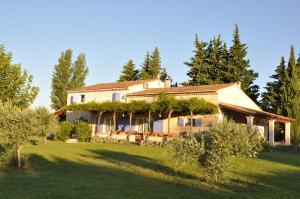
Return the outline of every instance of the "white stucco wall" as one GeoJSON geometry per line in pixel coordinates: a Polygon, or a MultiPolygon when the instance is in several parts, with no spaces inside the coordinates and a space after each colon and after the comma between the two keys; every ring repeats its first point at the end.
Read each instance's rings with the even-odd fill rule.
{"type": "Polygon", "coordinates": [[[217,91],[218,95],[218,102],[230,104],[239,106],[251,109],[257,110],[261,110],[259,106],[249,97],[247,95],[237,84],[226,88],[221,89],[217,91]]]}
{"type": "MultiPolygon", "coordinates": [[[[98,102],[111,101],[112,99],[112,94],[118,92],[116,93],[120,93],[121,97],[121,102],[126,102],[126,99],[122,99],[122,96],[127,95],[125,94],[141,91],[146,89],[144,84],[143,83],[132,86],[129,86],[128,89],[124,89],[106,90],[93,91],[73,92],[68,92],[67,102],[68,106],[71,102],[71,96],[77,97],[77,103],[80,103],[81,95],[85,95],[85,102],[97,101],[98,102]]],[[[159,80],[154,80],[146,83],[148,84],[148,88],[161,88],[165,87],[165,83],[159,80]]]]}

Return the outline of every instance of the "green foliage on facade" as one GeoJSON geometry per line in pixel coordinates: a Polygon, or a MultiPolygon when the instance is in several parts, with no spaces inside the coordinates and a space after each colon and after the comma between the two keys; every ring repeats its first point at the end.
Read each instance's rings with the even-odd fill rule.
{"type": "Polygon", "coordinates": [[[3,103],[8,102],[8,101],[14,105],[24,109],[29,107],[33,102],[37,95],[39,91],[38,87],[32,85],[32,79],[33,79],[32,75],[29,75],[26,70],[22,70],[20,64],[12,64],[12,53],[6,52],[4,46],[0,43],[0,101],[3,103]]]}
{"type": "Polygon", "coordinates": [[[161,93],[157,100],[152,102],[138,101],[132,101],[127,103],[117,102],[93,102],[73,104],[66,106],[65,109],[71,111],[93,111],[100,112],[98,111],[109,112],[114,112],[116,111],[120,113],[127,112],[147,112],[149,111],[159,113],[167,113],[170,111],[186,114],[187,113],[189,114],[191,109],[198,114],[213,114],[218,112],[218,109],[216,105],[206,101],[202,99],[193,98],[189,99],[175,99],[173,96],[161,93]]]}

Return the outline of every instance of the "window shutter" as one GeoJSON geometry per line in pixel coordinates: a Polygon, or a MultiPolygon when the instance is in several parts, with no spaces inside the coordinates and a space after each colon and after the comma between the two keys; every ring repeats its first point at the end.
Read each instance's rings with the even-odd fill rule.
{"type": "Polygon", "coordinates": [[[120,101],[121,96],[120,93],[112,93],[112,100],[113,102],[118,101],[120,101]]]}
{"type": "Polygon", "coordinates": [[[199,119],[195,119],[195,125],[196,127],[200,127],[202,125],[202,121],[200,117],[199,119]]]}
{"type": "Polygon", "coordinates": [[[183,127],[184,125],[184,118],[178,118],[178,126],[183,127]]]}

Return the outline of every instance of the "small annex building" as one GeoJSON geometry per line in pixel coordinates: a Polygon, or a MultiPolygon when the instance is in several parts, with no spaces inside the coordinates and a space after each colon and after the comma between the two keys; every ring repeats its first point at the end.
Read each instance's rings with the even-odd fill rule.
{"type": "MultiPolygon", "coordinates": [[[[286,117],[263,111],[253,100],[246,95],[240,87],[240,83],[229,83],[210,85],[193,86],[171,87],[171,83],[169,80],[163,81],[156,79],[151,79],[147,80],[142,80],[122,82],[102,83],[75,89],[68,90],[67,105],[77,103],[114,101],[127,102],[135,100],[142,100],[150,102],[156,99],[160,93],[165,93],[173,96],[178,99],[186,99],[194,97],[203,99],[217,105],[219,110],[218,114],[208,115],[195,115],[192,122],[190,117],[177,115],[171,118],[170,125],[170,131],[174,134],[178,134],[189,131],[192,123],[192,132],[200,132],[206,130],[221,120],[225,117],[232,118],[235,122],[246,125],[254,130],[273,145],[277,143],[290,145],[290,129],[292,118],[286,117]],[[284,132],[275,132],[275,123],[277,122],[284,124],[284,132]]],[[[106,113],[101,118],[100,124],[97,128],[98,114],[87,111],[66,111],[66,120],[70,122],[74,122],[79,119],[85,119],[92,125],[93,129],[92,135],[107,134],[111,133],[113,129],[113,119],[111,113],[106,113]]],[[[167,118],[160,115],[155,115],[149,123],[147,115],[141,114],[135,114],[133,120],[133,131],[139,133],[151,132],[156,133],[167,133],[168,123],[167,118]]],[[[129,129],[129,117],[123,114],[117,118],[116,130],[127,132],[129,129]]]]}

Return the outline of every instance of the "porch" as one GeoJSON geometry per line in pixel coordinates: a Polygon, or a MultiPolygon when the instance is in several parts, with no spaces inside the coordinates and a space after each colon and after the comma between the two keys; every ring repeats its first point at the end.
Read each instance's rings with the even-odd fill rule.
{"type": "Polygon", "coordinates": [[[233,119],[235,122],[247,125],[251,129],[252,129],[263,137],[265,141],[269,142],[272,146],[284,144],[285,145],[291,145],[291,123],[294,119],[267,112],[250,109],[229,104],[219,103],[223,115],[233,119]]]}

